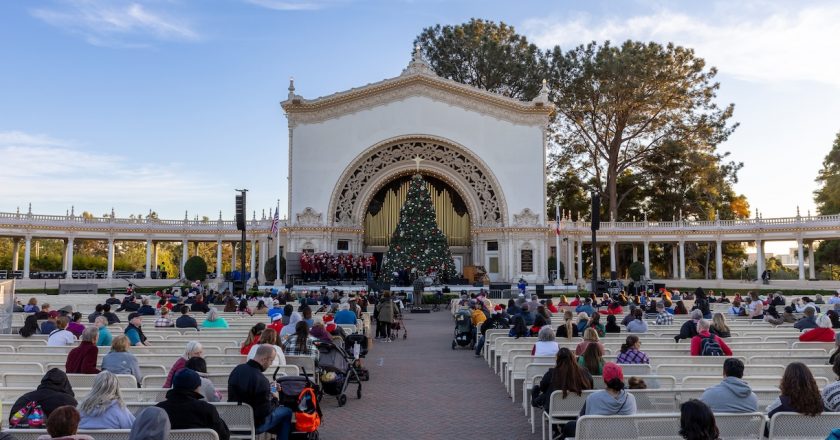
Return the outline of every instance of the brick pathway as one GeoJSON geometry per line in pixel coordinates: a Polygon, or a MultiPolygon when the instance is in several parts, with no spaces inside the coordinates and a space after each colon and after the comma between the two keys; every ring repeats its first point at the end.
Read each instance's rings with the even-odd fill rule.
{"type": "Polygon", "coordinates": [[[406,324],[409,338],[390,343],[375,342],[364,362],[371,375],[371,380],[363,383],[363,396],[361,400],[355,399],[355,388],[350,389],[347,405],[339,408],[334,397],[325,395],[322,401],[324,416],[320,438],[327,440],[350,439],[368,440],[415,439],[539,439],[539,425],[535,435],[530,435],[530,425],[521,407],[521,402],[512,403],[498,378],[487,365],[483,358],[475,358],[472,352],[466,349],[451,350],[451,342],[454,325],[448,311],[427,314],[406,314],[406,324]]]}

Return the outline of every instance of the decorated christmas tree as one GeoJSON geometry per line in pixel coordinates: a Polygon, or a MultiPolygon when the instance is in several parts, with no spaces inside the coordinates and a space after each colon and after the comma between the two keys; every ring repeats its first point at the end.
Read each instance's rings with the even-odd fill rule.
{"type": "Polygon", "coordinates": [[[436,215],[426,183],[421,174],[415,174],[411,180],[405,203],[401,209],[399,222],[392,236],[382,269],[382,277],[389,282],[396,278],[395,274],[402,270],[408,270],[413,281],[416,277],[436,274],[442,281],[455,276],[455,268],[446,237],[438,227],[436,220],[436,215]]]}

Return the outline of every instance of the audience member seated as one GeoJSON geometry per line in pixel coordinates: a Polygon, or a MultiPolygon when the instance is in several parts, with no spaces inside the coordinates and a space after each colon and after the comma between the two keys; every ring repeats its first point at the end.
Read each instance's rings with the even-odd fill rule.
{"type": "Polygon", "coordinates": [[[190,307],[190,311],[197,312],[208,313],[210,309],[208,305],[204,301],[204,296],[199,294],[195,296],[195,300],[190,307]]]}
{"type": "Polygon", "coordinates": [[[103,358],[101,364],[102,371],[108,371],[114,374],[128,374],[133,375],[136,379],[138,384],[141,383],[142,377],[137,358],[132,354],[127,351],[130,345],[128,338],[124,335],[119,335],[113,339],[110,351],[103,358]]]}
{"type": "Polygon", "coordinates": [[[18,331],[19,335],[25,338],[28,338],[35,334],[39,334],[40,331],[36,316],[34,314],[26,317],[23,325],[18,331]]]}
{"type": "Polygon", "coordinates": [[[269,309],[263,300],[259,300],[253,312],[253,314],[258,315],[267,315],[269,309]]]}
{"type": "Polygon", "coordinates": [[[117,305],[121,303],[121,301],[115,297],[117,295],[113,292],[109,293],[109,297],[105,302],[105,304],[110,305],[117,305]]]}
{"type": "Polygon", "coordinates": [[[595,329],[599,337],[603,337],[606,333],[604,324],[600,322],[601,315],[597,311],[592,314],[587,327],[595,329]]]}
{"type": "Polygon", "coordinates": [[[240,353],[243,355],[247,355],[250,351],[252,346],[259,344],[260,339],[260,335],[266,327],[264,323],[256,323],[249,331],[245,341],[243,343],[240,348],[240,353]]]}
{"type": "Polygon", "coordinates": [[[698,333],[697,326],[699,322],[703,317],[701,311],[697,310],[692,310],[690,317],[691,319],[686,321],[682,324],[680,329],[679,334],[674,337],[675,342],[678,342],[682,339],[693,339],[698,333]]]}
{"type": "Polygon", "coordinates": [[[621,333],[621,328],[617,323],[617,319],[615,315],[608,315],[606,319],[605,332],[608,334],[612,333],[615,334],[621,333]]]}
{"type": "MultiPolygon", "coordinates": [[[[281,342],[285,342],[289,337],[295,334],[298,322],[302,322],[302,317],[299,313],[295,312],[290,316],[289,323],[284,325],[278,335],[281,341],[281,342]]],[[[388,324],[389,329],[391,324],[388,324]]]]}
{"type": "Polygon", "coordinates": [[[475,356],[481,356],[486,339],[485,338],[487,330],[494,329],[510,329],[510,324],[508,320],[504,315],[504,308],[500,305],[496,305],[491,316],[480,326],[480,335],[476,344],[475,351],[475,356]]]}
{"type": "Polygon", "coordinates": [[[279,344],[279,339],[278,334],[274,329],[266,328],[259,337],[259,344],[253,345],[247,354],[247,360],[254,359],[259,346],[263,345],[267,345],[273,348],[277,353],[271,366],[277,366],[286,365],[285,356],[279,344]]]}
{"type": "Polygon", "coordinates": [[[315,339],[310,336],[306,322],[300,320],[295,326],[296,329],[295,334],[291,335],[283,344],[283,350],[286,355],[301,356],[308,356],[317,361],[320,353],[314,343],[315,339]]]}
{"type": "Polygon", "coordinates": [[[70,331],[66,330],[70,320],[65,316],[61,316],[55,320],[56,328],[47,334],[49,335],[47,342],[47,346],[70,346],[75,344],[77,338],[70,331]]]}
{"type": "MultiPolygon", "coordinates": [[[[626,391],[624,381],[623,373],[621,367],[614,363],[610,362],[605,364],[603,371],[603,380],[607,389],[596,391],[588,396],[581,411],[580,415],[635,415],[637,410],[635,397],[626,391]]],[[[572,421],[567,423],[563,427],[563,434],[567,437],[573,437],[576,430],[576,422],[572,421]]]]}
{"type": "Polygon", "coordinates": [[[665,304],[661,302],[656,305],[657,314],[655,321],[655,325],[669,325],[673,324],[673,316],[665,310],[665,304]]]}
{"type": "Polygon", "coordinates": [[[691,356],[732,356],[732,351],[720,337],[710,333],[710,322],[702,318],[697,325],[698,334],[691,339],[690,352],[691,356]]]}
{"type": "Polygon", "coordinates": [[[108,327],[108,323],[107,319],[103,316],[98,316],[94,321],[93,325],[98,331],[98,335],[96,345],[100,347],[103,346],[110,346],[113,338],[111,333],[108,327]]]}
{"type": "Polygon", "coordinates": [[[579,332],[577,326],[573,320],[573,313],[569,310],[565,310],[563,314],[564,316],[564,324],[557,327],[556,336],[559,338],[566,338],[567,341],[571,341],[574,337],[575,338],[579,337],[579,332]]]}
{"type": "Polygon", "coordinates": [[[89,394],[81,400],[78,407],[81,417],[80,428],[89,430],[98,429],[130,429],[135,421],[134,415],[126,408],[120,392],[119,380],[114,374],[108,371],[103,371],[96,376],[89,394]]]}
{"type": "Polygon", "coordinates": [[[804,342],[834,342],[836,336],[832,326],[831,319],[826,315],[824,314],[819,316],[816,320],[817,327],[810,329],[806,329],[799,337],[799,341],[804,342]]]}
{"type": "Polygon", "coordinates": [[[835,348],[832,352],[829,358],[828,364],[833,365],[835,361],[838,357],[838,353],[840,353],[840,333],[835,334],[835,348]]]}
{"type": "Polygon", "coordinates": [[[713,412],[704,402],[696,399],[691,399],[680,404],[680,428],[679,433],[682,438],[688,440],[719,440],[719,430],[717,426],[713,412]]]}
{"type": "Polygon", "coordinates": [[[128,315],[128,319],[129,323],[123,333],[128,337],[129,341],[132,346],[145,346],[150,345],[147,341],[147,339],[142,330],[142,324],[143,316],[135,312],[128,315]]]}
{"type": "Polygon", "coordinates": [[[284,316],[281,314],[276,314],[271,317],[271,323],[266,328],[271,328],[275,330],[279,335],[285,326],[282,321],[284,316]]]}
{"type": "Polygon", "coordinates": [[[133,295],[127,295],[121,303],[119,308],[116,309],[116,312],[128,311],[129,312],[136,312],[140,309],[140,305],[136,303],[135,299],[133,295]]]}
{"type": "Polygon", "coordinates": [[[593,376],[597,375],[601,376],[605,362],[602,355],[602,352],[596,344],[589,344],[581,355],[577,359],[578,365],[584,369],[588,373],[593,376]]]}
{"type": "Polygon", "coordinates": [[[621,305],[618,301],[613,301],[608,304],[605,314],[610,315],[619,315],[623,313],[623,309],[621,305]]]}
{"type": "Polygon", "coordinates": [[[718,313],[713,314],[713,320],[710,328],[710,332],[722,338],[727,338],[731,337],[731,333],[730,329],[727,325],[725,315],[718,313]]]}
{"type": "Polygon", "coordinates": [[[714,413],[748,413],[758,411],[758,399],[748,383],[742,379],[744,371],[744,363],[739,359],[735,358],[725,359],[723,366],[723,375],[724,379],[719,384],[705,390],[700,399],[711,408],[714,413]]]}
{"type": "Polygon", "coordinates": [[[535,386],[532,392],[532,397],[531,404],[536,407],[547,408],[551,394],[556,391],[562,391],[562,398],[566,398],[570,392],[581,396],[583,391],[593,389],[593,380],[590,374],[575,361],[575,357],[568,348],[562,347],[557,353],[555,366],[547,371],[543,376],[539,385],[535,386]]]}
{"type": "Polygon", "coordinates": [[[213,405],[204,400],[200,391],[202,387],[201,377],[195,371],[188,369],[182,369],[174,375],[172,382],[172,389],[166,393],[166,400],[155,405],[167,412],[172,429],[213,429],[218,435],[220,440],[229,440],[230,434],[227,425],[222,419],[213,405]]]}
{"type": "Polygon", "coordinates": [[[37,299],[33,297],[31,297],[28,301],[27,305],[24,308],[24,312],[27,313],[34,313],[38,312],[39,309],[37,299]]]}
{"type": "Polygon", "coordinates": [[[688,311],[683,301],[681,300],[677,300],[676,305],[674,309],[674,315],[684,315],[688,314],[688,311]]]}
{"type": "Polygon", "coordinates": [[[173,378],[176,373],[185,367],[187,360],[193,357],[203,357],[203,347],[201,343],[197,341],[190,341],[186,343],[184,354],[177,359],[170,369],[164,384],[162,388],[170,388],[172,383],[173,378]]]}
{"type": "Polygon", "coordinates": [[[36,390],[26,393],[16,400],[11,407],[9,414],[14,414],[25,407],[29,402],[35,402],[43,411],[45,416],[49,416],[53,411],[62,406],[69,405],[75,407],[77,404],[72,388],[66,374],[57,368],[51,368],[43,377],[40,384],[36,390]]]}
{"type": "MultiPolygon", "coordinates": [[[[769,420],[777,412],[793,412],[809,416],[821,414],[824,410],[823,400],[813,375],[806,365],[799,362],[794,362],[787,365],[780,383],[780,396],[767,407],[767,416],[769,420]]],[[[765,437],[769,436],[769,430],[765,427],[765,437]]]]}
{"type": "Polygon", "coordinates": [[[620,324],[626,327],[631,321],[635,319],[634,311],[638,308],[636,304],[632,303],[629,306],[629,310],[627,314],[625,315],[620,324]]]}
{"type": "Polygon", "coordinates": [[[309,331],[311,336],[322,342],[333,343],[332,336],[326,329],[326,327],[322,318],[319,317],[314,319],[313,325],[309,331]]]}
{"type": "Polygon", "coordinates": [[[587,328],[583,335],[583,341],[579,343],[576,347],[575,352],[576,355],[581,355],[586,349],[589,344],[596,344],[599,348],[602,357],[604,353],[604,347],[600,340],[596,331],[591,328],[587,328]]]}
{"type": "Polygon", "coordinates": [[[257,435],[268,432],[277,436],[277,440],[288,440],[291,429],[292,410],[279,405],[279,396],[276,391],[272,392],[269,381],[263,373],[274,362],[275,351],[272,347],[265,345],[260,345],[255,354],[255,358],[235,367],[228,378],[228,402],[246,403],[252,407],[257,435]]]}
{"type": "Polygon", "coordinates": [[[137,416],[130,433],[129,440],[169,440],[171,425],[167,413],[162,409],[154,406],[143,409],[137,416]]]}
{"type": "Polygon", "coordinates": [[[95,344],[98,339],[98,330],[95,326],[84,329],[80,344],[69,352],[66,359],[65,372],[69,374],[96,374],[100,372],[96,367],[97,363],[98,349],[97,345],[95,344]]]}
{"type": "Polygon", "coordinates": [[[193,317],[189,316],[190,308],[184,304],[180,309],[182,315],[176,320],[175,327],[178,328],[194,328],[198,329],[198,323],[193,317]]]}
{"type": "Polygon", "coordinates": [[[199,392],[207,402],[220,402],[222,397],[221,393],[217,391],[215,386],[209,378],[207,372],[207,367],[205,359],[201,357],[193,357],[188,360],[185,365],[185,368],[195,371],[201,379],[201,385],[199,392]]]}
{"type": "Polygon", "coordinates": [[[835,357],[834,361],[832,364],[832,372],[838,377],[837,381],[831,383],[825,387],[821,393],[825,409],[830,412],[840,412],[840,357],[835,357]]]}
{"type": "MultiPolygon", "coordinates": [[[[45,319],[47,319],[40,324],[40,333],[48,335],[57,328],[57,320],[60,316],[59,311],[50,311],[45,319]]],[[[38,318],[36,313],[36,319],[42,319],[38,318]]],[[[47,306],[46,304],[43,306],[47,306]]]]}
{"type": "Polygon", "coordinates": [[[532,349],[532,355],[537,356],[556,356],[559,349],[559,345],[555,340],[554,330],[548,326],[543,326],[538,333],[538,340],[532,349]]]}
{"type": "Polygon", "coordinates": [[[596,311],[592,305],[592,300],[587,297],[582,305],[578,305],[575,309],[575,313],[586,313],[589,317],[596,312],[596,311]]]}
{"type": "Polygon", "coordinates": [[[159,310],[159,316],[155,320],[154,324],[155,328],[165,328],[174,327],[174,323],[169,318],[169,307],[161,307],[159,310]]]}
{"type": "Polygon", "coordinates": [[[636,309],[633,313],[635,319],[629,322],[626,327],[628,332],[633,333],[646,333],[648,330],[648,326],[644,319],[643,313],[641,309],[636,309]]]}
{"type": "MultiPolygon", "coordinates": [[[[44,320],[49,318],[51,313],[50,307],[51,309],[51,307],[49,303],[45,303],[40,306],[40,311],[36,312],[35,315],[38,320],[44,320]]],[[[57,311],[56,310],[55,317],[57,318],[59,315],[57,311]]]]}
{"type": "Polygon", "coordinates": [[[356,314],[350,311],[349,303],[341,303],[339,306],[339,311],[335,314],[334,321],[337,324],[348,324],[355,325],[357,321],[356,314]]]}
{"type": "Polygon", "coordinates": [[[39,436],[37,440],[95,440],[91,436],[77,434],[80,419],[80,415],[77,409],[72,406],[66,405],[58,408],[47,417],[46,424],[46,429],[48,434],[39,436]]]}
{"type": "Polygon", "coordinates": [[[80,337],[85,328],[85,326],[81,323],[82,315],[79,311],[72,313],[70,322],[68,323],[67,330],[71,332],[76,338],[80,337]]]}
{"type": "Polygon", "coordinates": [[[141,303],[142,305],[138,308],[137,313],[138,313],[144,316],[156,316],[156,311],[154,307],[150,305],[148,298],[144,298],[141,303]]]}
{"type": "Polygon", "coordinates": [[[641,342],[638,336],[634,335],[628,335],[625,342],[621,346],[620,353],[617,357],[616,363],[621,364],[649,364],[650,361],[646,353],[640,351],[641,342]]]}
{"type": "Polygon", "coordinates": [[[111,311],[111,304],[104,304],[103,307],[103,311],[102,315],[107,319],[109,325],[121,322],[119,318],[115,313],[111,311]]]}
{"type": "Polygon", "coordinates": [[[226,320],[218,315],[218,311],[214,308],[211,308],[207,313],[204,321],[202,324],[202,328],[216,328],[225,329],[230,328],[226,320]]]}
{"type": "MultiPolygon", "coordinates": [[[[584,312],[580,312],[577,316],[578,317],[578,321],[577,325],[579,333],[583,333],[589,326],[589,319],[590,319],[588,314],[584,312]]],[[[596,333],[597,335],[597,330],[596,333]]]]}

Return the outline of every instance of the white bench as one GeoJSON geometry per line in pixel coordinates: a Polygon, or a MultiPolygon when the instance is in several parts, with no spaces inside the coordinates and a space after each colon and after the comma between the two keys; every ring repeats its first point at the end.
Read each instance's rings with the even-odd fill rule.
{"type": "MultiPolygon", "coordinates": [[[[654,438],[660,440],[678,440],[683,438],[679,435],[680,414],[645,414],[629,416],[595,416],[589,415],[580,417],[577,423],[575,440],[623,440],[633,438],[654,438]]],[[[745,414],[715,414],[716,423],[720,432],[720,437],[727,440],[762,440],[765,418],[762,413],[747,413],[745,414]]]]}
{"type": "Polygon", "coordinates": [[[784,412],[774,414],[769,423],[769,440],[824,440],[832,430],[840,427],[840,413],[823,413],[814,417],[793,413],[785,413],[784,412]]]}

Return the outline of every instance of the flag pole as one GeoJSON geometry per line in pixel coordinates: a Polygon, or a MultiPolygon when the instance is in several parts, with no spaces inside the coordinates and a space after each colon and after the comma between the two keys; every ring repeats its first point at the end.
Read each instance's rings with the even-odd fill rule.
{"type": "MultiPolygon", "coordinates": [[[[280,237],[279,214],[279,210],[280,200],[278,197],[277,202],[277,206],[275,214],[278,218],[278,222],[276,230],[275,243],[275,253],[276,275],[276,279],[275,283],[280,280],[280,237]]],[[[281,280],[280,285],[284,284],[281,280]]]]}
{"type": "Polygon", "coordinates": [[[556,239],[556,250],[555,254],[556,272],[555,285],[560,285],[561,282],[560,277],[560,226],[559,205],[556,205],[555,222],[556,220],[556,229],[555,233],[556,239]]]}

